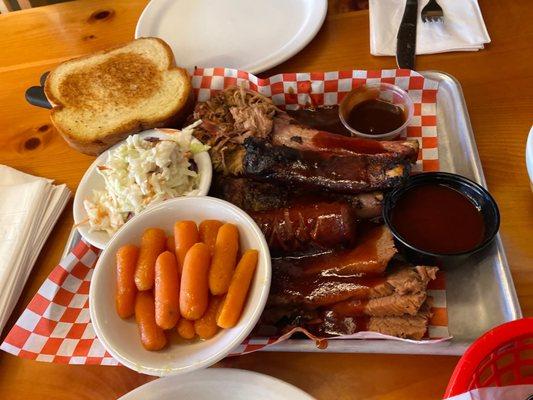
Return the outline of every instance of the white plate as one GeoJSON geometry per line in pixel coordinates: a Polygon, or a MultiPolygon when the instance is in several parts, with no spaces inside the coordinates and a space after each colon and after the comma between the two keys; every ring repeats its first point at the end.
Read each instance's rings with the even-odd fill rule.
{"type": "Polygon", "coordinates": [[[285,382],[267,375],[249,371],[236,369],[213,368],[185,375],[169,377],[153,381],[142,386],[123,396],[118,400],[156,400],[171,399],[194,400],[306,400],[313,400],[313,398],[301,390],[285,382]]]}
{"type": "Polygon", "coordinates": [[[533,192],[533,126],[532,126],[529,133],[526,146],[526,165],[529,177],[531,189],[533,192]]]}
{"type": "Polygon", "coordinates": [[[268,246],[262,233],[251,217],[242,210],[230,203],[219,199],[204,196],[202,197],[182,197],[168,200],[155,206],[132,218],[115,234],[99,258],[94,270],[91,280],[89,299],[90,318],[95,332],[101,343],[112,356],[123,365],[138,372],[158,376],[180,374],[208,367],[226,356],[246,338],[255,326],[260,317],[265,306],[269,291],[271,278],[271,262],[268,246]],[[185,219],[199,222],[206,219],[217,219],[238,225],[240,240],[240,249],[244,250],[252,248],[259,250],[259,259],[255,274],[242,315],[236,326],[230,329],[220,330],[212,339],[183,344],[172,344],[157,352],[147,351],[141,345],[137,326],[134,319],[123,320],[117,314],[115,308],[115,287],[116,277],[115,256],[118,249],[128,243],[139,245],[143,231],[150,227],[158,227],[170,234],[176,221],[185,219]]]}
{"type": "Polygon", "coordinates": [[[233,67],[253,73],[259,73],[283,62],[298,52],[312,40],[322,25],[327,11],[327,0],[262,0],[258,1],[242,0],[152,0],[143,11],[136,27],[135,38],[153,36],[161,38],[167,42],[173,50],[177,65],[190,69],[196,66],[207,67],[233,67]]]}
{"type": "MultiPolygon", "coordinates": [[[[109,151],[114,149],[124,142],[124,141],[118,143],[100,155],[91,165],[85,173],[76,191],[73,206],[73,212],[74,222],[82,237],[88,242],[99,249],[104,249],[111,238],[109,234],[103,231],[97,231],[91,232],[87,220],[87,214],[83,205],[84,200],[92,198],[93,190],[103,190],[105,186],[104,180],[101,175],[97,173],[97,167],[105,163],[108,157],[109,151]]],[[[194,156],[194,160],[197,164],[200,175],[200,179],[197,196],[206,196],[210,187],[212,176],[212,168],[210,158],[208,152],[203,152],[194,156]]],[[[153,129],[138,133],[142,137],[158,137],[163,138],[167,135],[157,130],[153,129]]]]}

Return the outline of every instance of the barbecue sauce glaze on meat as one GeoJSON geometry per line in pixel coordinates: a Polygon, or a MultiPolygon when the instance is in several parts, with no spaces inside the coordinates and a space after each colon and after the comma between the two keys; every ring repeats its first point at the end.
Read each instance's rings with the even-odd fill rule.
{"type": "Polygon", "coordinates": [[[483,217],[478,209],[466,196],[455,190],[446,186],[433,184],[414,187],[399,198],[392,212],[391,223],[398,233],[405,241],[421,250],[441,254],[450,254],[466,252],[473,249],[481,243],[484,237],[485,229],[483,217]]]}
{"type": "Polygon", "coordinates": [[[265,236],[270,249],[274,253],[293,253],[308,250],[318,250],[325,251],[340,247],[354,245],[356,232],[355,215],[347,203],[337,202],[319,202],[308,204],[304,203],[262,212],[251,212],[250,214],[265,236]]]}
{"type": "Polygon", "coordinates": [[[367,154],[379,154],[387,151],[379,141],[362,140],[351,136],[351,134],[339,119],[339,109],[338,105],[334,105],[312,109],[287,110],[288,114],[300,123],[306,126],[322,131],[314,135],[312,142],[316,147],[343,148],[352,151],[367,154]],[[334,136],[329,133],[335,133],[339,136],[334,136]]]}

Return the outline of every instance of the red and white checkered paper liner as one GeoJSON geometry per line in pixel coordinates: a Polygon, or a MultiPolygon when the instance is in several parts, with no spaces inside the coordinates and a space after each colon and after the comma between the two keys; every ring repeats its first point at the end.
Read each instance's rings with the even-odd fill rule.
{"type": "Polygon", "coordinates": [[[278,107],[289,109],[298,109],[303,107],[335,105],[340,103],[346,94],[354,88],[366,83],[388,83],[397,85],[408,92],[414,104],[414,115],[407,129],[405,137],[419,140],[421,150],[415,170],[434,171],[439,170],[436,116],[436,103],[438,82],[426,78],[414,71],[405,69],[368,71],[364,70],[357,70],[311,73],[287,73],[275,75],[264,79],[259,78],[247,72],[226,68],[196,68],[192,76],[192,84],[198,101],[206,101],[219,91],[233,85],[244,86],[271,98],[278,107]]]}
{"type": "MultiPolygon", "coordinates": [[[[88,299],[90,279],[100,251],[80,239],[54,269],[25,309],[1,345],[0,349],[23,358],[60,363],[114,365],[118,364],[104,348],[97,338],[90,322],[88,299]]],[[[292,108],[311,105],[336,105],[352,87],[361,83],[379,81],[393,83],[407,90],[415,103],[415,116],[406,136],[419,139],[422,149],[417,166],[425,171],[438,170],[436,118],[436,98],[437,84],[412,71],[402,70],[332,72],[328,73],[282,74],[265,79],[260,79],[248,73],[231,69],[217,68],[195,69],[192,80],[195,93],[200,101],[204,101],[221,89],[234,84],[244,85],[272,97],[277,105],[292,108]]],[[[430,283],[428,294],[434,299],[433,310],[434,314],[429,327],[429,339],[434,340],[448,337],[445,288],[444,276],[440,275],[437,280],[430,283]]],[[[252,352],[287,339],[287,335],[277,338],[248,338],[231,354],[236,355],[252,352]]],[[[363,333],[354,336],[360,338],[370,337],[381,338],[385,336],[372,333],[363,333]]]]}

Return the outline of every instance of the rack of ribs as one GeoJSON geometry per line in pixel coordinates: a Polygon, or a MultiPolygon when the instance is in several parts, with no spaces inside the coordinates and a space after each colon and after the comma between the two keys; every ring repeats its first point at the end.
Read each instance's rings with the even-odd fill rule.
{"type": "Polygon", "coordinates": [[[384,194],[380,191],[348,195],[331,192],[305,190],[301,188],[277,183],[262,182],[240,177],[216,175],[214,179],[213,186],[214,193],[219,197],[224,199],[249,212],[258,212],[290,207],[296,203],[300,205],[305,204],[313,204],[323,202],[342,202],[348,204],[356,219],[371,219],[381,216],[384,194]]]}
{"type": "Polygon", "coordinates": [[[197,104],[193,116],[193,120],[202,120],[201,124],[195,128],[195,136],[211,146],[211,156],[216,170],[225,174],[244,175],[255,179],[274,180],[279,183],[300,184],[308,188],[323,189],[350,194],[390,188],[398,184],[409,174],[410,164],[416,161],[420,149],[417,140],[391,141],[377,141],[346,136],[307,127],[299,123],[273,104],[271,100],[256,92],[238,87],[232,87],[222,91],[210,100],[197,104]]]}
{"type": "Polygon", "coordinates": [[[264,140],[250,137],[244,141],[244,152],[238,153],[242,158],[239,162],[242,166],[243,175],[250,178],[267,181],[274,181],[290,185],[297,185],[316,190],[328,190],[339,193],[354,194],[392,188],[398,185],[408,177],[410,172],[410,162],[392,153],[340,155],[326,152],[302,151],[284,146],[275,146],[264,140]]]}

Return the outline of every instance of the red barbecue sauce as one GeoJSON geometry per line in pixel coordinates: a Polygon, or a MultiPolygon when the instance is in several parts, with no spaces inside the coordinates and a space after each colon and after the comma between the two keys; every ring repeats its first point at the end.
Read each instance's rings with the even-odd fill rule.
{"type": "MultiPolygon", "coordinates": [[[[333,106],[322,107],[312,110],[307,109],[297,110],[287,110],[288,114],[299,122],[305,125],[320,131],[313,138],[313,144],[318,147],[345,149],[365,154],[375,154],[382,153],[387,151],[381,142],[374,140],[363,139],[356,137],[351,137],[351,133],[341,122],[338,115],[339,107],[335,105],[333,106]],[[335,133],[339,135],[332,135],[329,133],[335,133]]],[[[391,105],[393,107],[398,107],[391,105]]]]}
{"type": "Polygon", "coordinates": [[[347,123],[353,128],[359,132],[371,135],[377,135],[391,132],[402,126],[406,120],[406,116],[402,108],[386,101],[375,99],[369,99],[355,105],[350,111],[347,117],[347,123]]]}
{"type": "Polygon", "coordinates": [[[474,204],[464,195],[450,187],[434,184],[428,184],[415,187],[409,190],[398,199],[391,215],[391,223],[401,237],[408,243],[421,250],[441,254],[450,254],[466,252],[473,249],[483,241],[485,230],[483,216],[474,204]]]}
{"type": "Polygon", "coordinates": [[[327,132],[323,133],[322,131],[315,134],[312,140],[314,145],[318,147],[337,148],[349,150],[366,154],[376,154],[386,152],[383,145],[378,141],[367,139],[362,139],[355,137],[350,137],[338,135],[332,135],[327,132]]]}

